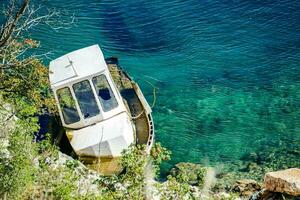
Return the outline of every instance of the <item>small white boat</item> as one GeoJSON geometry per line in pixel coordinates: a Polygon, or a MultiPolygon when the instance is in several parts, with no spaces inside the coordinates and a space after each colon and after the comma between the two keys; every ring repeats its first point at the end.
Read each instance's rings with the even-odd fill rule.
{"type": "Polygon", "coordinates": [[[65,127],[67,136],[73,149],[78,156],[80,160],[89,166],[105,174],[110,174],[119,171],[120,167],[117,162],[123,150],[127,148],[132,144],[142,144],[146,145],[146,151],[149,153],[154,141],[154,126],[151,114],[151,109],[138,86],[119,66],[117,58],[112,58],[105,60],[102,52],[98,44],[71,52],[50,62],[49,71],[50,83],[56,100],[62,124],[65,127]]]}

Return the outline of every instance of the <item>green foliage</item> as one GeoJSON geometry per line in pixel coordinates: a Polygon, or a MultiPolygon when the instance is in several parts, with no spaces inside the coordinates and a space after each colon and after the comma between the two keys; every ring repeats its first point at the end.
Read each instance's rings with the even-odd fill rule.
{"type": "MultiPolygon", "coordinates": [[[[6,101],[14,105],[18,106],[18,99],[21,98],[29,105],[35,107],[34,111],[41,111],[41,107],[42,108],[47,106],[52,111],[56,110],[54,104],[54,100],[50,94],[49,91],[48,69],[36,58],[26,58],[19,61],[17,57],[15,58],[11,58],[13,65],[7,68],[0,73],[0,79],[1,85],[0,90],[2,94],[6,101]]],[[[10,47],[12,49],[6,49],[0,52],[0,61],[5,63],[4,59],[10,59],[10,54],[12,52],[27,48],[24,42],[18,42],[14,41],[10,47]]]]}
{"type": "Polygon", "coordinates": [[[52,162],[57,159],[58,149],[50,143],[50,138],[40,143],[33,142],[32,131],[36,129],[36,126],[31,127],[31,125],[23,122],[25,121],[19,119],[14,131],[10,135],[8,148],[9,154],[9,158],[0,158],[0,197],[6,196],[9,199],[73,199],[73,197],[77,195],[78,186],[76,184],[78,177],[74,172],[74,168],[76,168],[76,161],[74,161],[73,166],[60,166],[56,167],[52,166],[52,162]]]}
{"type": "Polygon", "coordinates": [[[188,184],[202,187],[204,183],[205,175],[206,177],[207,168],[200,165],[201,164],[189,163],[179,163],[175,165],[175,166],[170,172],[171,175],[176,178],[177,181],[181,183],[188,183],[188,184]]]}
{"type": "Polygon", "coordinates": [[[159,165],[160,165],[162,161],[170,159],[170,152],[166,148],[162,147],[160,143],[156,143],[153,147],[151,151],[150,158],[146,153],[145,146],[131,146],[130,148],[123,152],[121,160],[121,164],[125,171],[119,175],[122,184],[126,186],[126,191],[128,195],[131,199],[144,199],[145,197],[144,191],[145,185],[145,179],[148,173],[158,174],[159,169],[159,165]],[[148,168],[145,166],[150,164],[153,168],[148,168]]]}
{"type": "Polygon", "coordinates": [[[35,126],[31,127],[27,125],[24,121],[19,120],[14,131],[13,132],[9,141],[8,152],[9,150],[9,158],[1,159],[0,164],[0,196],[4,195],[5,193],[9,193],[12,198],[17,198],[22,192],[26,188],[33,184],[37,170],[34,166],[35,159],[37,154],[37,144],[33,143],[32,138],[31,131],[35,129],[35,126]]]}
{"type": "Polygon", "coordinates": [[[120,162],[123,170],[119,175],[114,175],[107,177],[100,177],[97,181],[97,183],[100,187],[102,191],[102,197],[104,196],[108,199],[145,199],[147,190],[146,186],[147,182],[146,177],[152,174],[154,179],[155,174],[158,174],[159,165],[162,161],[170,158],[170,152],[158,143],[154,146],[149,157],[145,150],[145,146],[132,146],[125,150],[122,154],[120,162]],[[150,168],[147,166],[152,166],[150,168]]]}
{"type": "Polygon", "coordinates": [[[164,147],[158,142],[153,145],[153,146],[150,153],[153,163],[153,168],[155,171],[157,176],[159,173],[160,167],[159,169],[160,164],[164,161],[170,160],[171,158],[171,152],[164,147]]]}
{"type": "MultiPolygon", "coordinates": [[[[1,44],[0,49],[0,92],[5,101],[17,107],[21,106],[19,100],[20,98],[29,105],[35,108],[31,111],[37,112],[41,112],[41,109],[47,107],[50,112],[57,112],[54,99],[50,93],[49,80],[48,76],[49,72],[48,68],[44,66],[39,58],[32,56],[26,56],[28,50],[33,50],[39,46],[39,42],[27,38],[23,38],[19,33],[15,35],[13,29],[10,36],[10,39],[1,44]]],[[[6,32],[5,27],[2,27],[0,32],[6,32]]],[[[19,109],[19,111],[24,111],[26,110],[19,109]]],[[[10,25],[12,23],[6,22],[10,25]]],[[[21,19],[24,16],[20,16],[21,19]]],[[[14,28],[20,28],[19,26],[14,28]]]]}
{"type": "MultiPolygon", "coordinates": [[[[55,199],[61,199],[70,200],[74,198],[74,197],[78,195],[76,182],[78,178],[73,172],[73,171],[65,167],[60,167],[56,168],[48,167],[49,168],[40,172],[40,176],[41,176],[38,181],[38,185],[43,188],[47,188],[45,189],[49,191],[49,196],[55,197],[53,198],[55,199]]],[[[37,195],[43,194],[43,190],[37,192],[37,195]]]]}
{"type": "Polygon", "coordinates": [[[235,200],[239,198],[239,195],[235,193],[229,193],[228,196],[222,195],[220,199],[221,200],[235,200]]]}
{"type": "Polygon", "coordinates": [[[171,176],[168,176],[167,179],[168,179],[165,185],[163,186],[157,185],[157,187],[159,190],[160,197],[162,200],[179,199],[191,199],[193,198],[190,190],[190,186],[188,183],[184,182],[178,182],[176,178],[171,176]]]}
{"type": "Polygon", "coordinates": [[[125,183],[126,183],[130,184],[132,188],[138,187],[141,186],[140,183],[143,183],[144,177],[143,175],[146,163],[147,163],[147,156],[145,150],[145,146],[140,146],[134,147],[136,146],[132,146],[127,149],[127,150],[123,152],[121,159],[121,164],[124,170],[124,172],[120,174],[120,179],[125,183]]]}
{"type": "Polygon", "coordinates": [[[145,150],[145,146],[131,146],[123,152],[121,158],[120,163],[123,168],[123,170],[118,176],[114,175],[109,177],[100,177],[97,181],[101,188],[104,194],[114,198],[115,199],[144,199],[145,195],[144,193],[145,181],[144,171],[146,165],[149,160],[145,150]]]}
{"type": "Polygon", "coordinates": [[[76,169],[79,165],[79,161],[77,160],[67,160],[65,165],[70,169],[72,170],[76,169]]]}

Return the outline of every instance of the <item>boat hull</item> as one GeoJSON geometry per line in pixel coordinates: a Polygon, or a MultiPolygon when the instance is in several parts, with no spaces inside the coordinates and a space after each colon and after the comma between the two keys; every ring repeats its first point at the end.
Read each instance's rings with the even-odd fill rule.
{"type": "MultiPolygon", "coordinates": [[[[139,87],[118,64],[118,60],[115,58],[108,58],[106,61],[111,77],[117,89],[121,95],[128,113],[122,113],[122,115],[126,114],[130,122],[134,128],[134,135],[132,140],[135,145],[144,145],[147,153],[149,154],[154,141],[154,126],[151,114],[152,110],[142,93],[139,87]]],[[[104,151],[109,151],[109,147],[101,137],[101,127],[96,127],[98,124],[84,128],[90,129],[90,131],[82,130],[83,129],[75,130],[68,129],[66,132],[68,138],[73,149],[81,161],[90,168],[106,175],[115,174],[121,171],[121,167],[119,163],[122,150],[127,148],[130,144],[130,141],[122,141],[121,144],[127,144],[124,146],[117,146],[117,143],[110,145],[113,147],[109,153],[105,154],[104,151]],[[94,141],[92,146],[82,146],[85,140],[89,140],[89,138],[94,141]],[[83,132],[89,135],[83,135],[79,132],[83,132]]],[[[121,128],[115,127],[109,127],[117,136],[120,130],[128,129],[128,135],[130,127],[121,128]]],[[[105,130],[110,129],[107,126],[105,130]]],[[[130,137],[123,137],[126,138],[130,137]]]]}
{"type": "Polygon", "coordinates": [[[128,110],[131,116],[132,121],[135,126],[136,131],[136,145],[146,145],[146,150],[149,154],[154,141],[154,126],[153,119],[151,114],[152,110],[140,89],[137,83],[133,81],[130,77],[121,67],[118,62],[118,58],[107,58],[106,61],[108,67],[113,80],[127,106],[127,110],[128,110]]]}

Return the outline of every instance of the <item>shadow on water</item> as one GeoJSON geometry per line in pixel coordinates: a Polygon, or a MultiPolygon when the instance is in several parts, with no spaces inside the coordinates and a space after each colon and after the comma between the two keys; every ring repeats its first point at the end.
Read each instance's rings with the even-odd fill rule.
{"type": "Polygon", "coordinates": [[[136,3],[132,2],[124,6],[117,5],[112,3],[101,2],[101,12],[99,13],[102,19],[101,27],[103,34],[107,37],[117,46],[119,51],[130,52],[140,51],[147,52],[154,52],[162,50],[170,47],[168,43],[165,36],[163,24],[158,21],[160,21],[159,16],[153,14],[153,10],[146,5],[142,3],[136,3]]]}
{"type": "Polygon", "coordinates": [[[39,116],[39,121],[40,128],[39,132],[35,134],[35,139],[38,143],[39,142],[45,139],[46,139],[46,135],[49,134],[51,139],[51,142],[57,146],[60,150],[61,152],[71,156],[76,159],[76,155],[71,146],[69,142],[64,129],[60,121],[59,116],[56,116],[45,114],[39,116]]]}

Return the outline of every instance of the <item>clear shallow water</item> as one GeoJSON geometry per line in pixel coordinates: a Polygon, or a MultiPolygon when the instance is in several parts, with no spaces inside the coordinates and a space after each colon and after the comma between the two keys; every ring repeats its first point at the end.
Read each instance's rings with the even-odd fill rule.
{"type": "MultiPolygon", "coordinates": [[[[164,165],[164,170],[180,161],[202,162],[207,164],[226,163],[231,166],[237,163],[247,163],[247,154],[254,152],[260,157],[258,164],[266,164],[272,168],[300,167],[300,10],[300,1],[283,0],[279,1],[249,1],[245,0],[229,1],[197,0],[183,1],[176,0],[166,1],[157,0],[151,1],[143,1],[123,0],[119,1],[73,0],[61,1],[53,0],[44,3],[50,8],[65,9],[76,16],[76,21],[70,28],[54,31],[45,26],[38,27],[32,35],[34,39],[41,40],[41,53],[50,51],[49,57],[53,59],[70,51],[97,43],[100,45],[106,57],[118,56],[121,64],[140,85],[147,99],[152,103],[152,87],[146,82],[149,81],[158,88],[157,99],[153,112],[156,129],[156,139],[173,152],[172,160],[164,165]],[[275,159],[281,159],[280,164],[272,164],[275,159]]],[[[46,63],[50,60],[45,58],[46,63]]]]}

